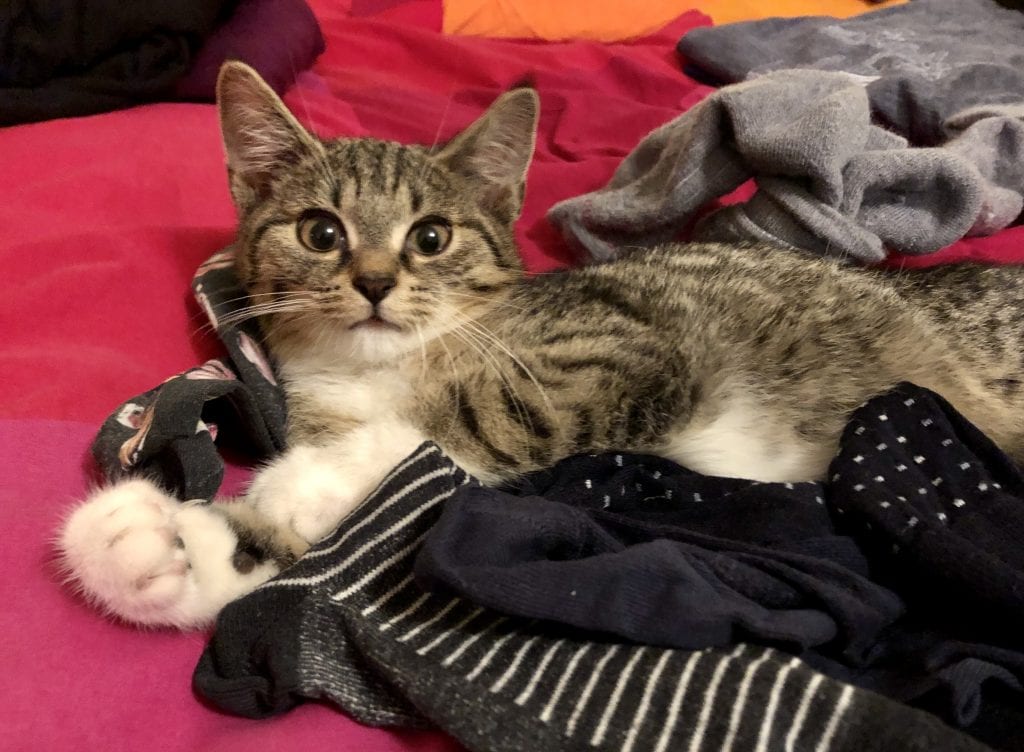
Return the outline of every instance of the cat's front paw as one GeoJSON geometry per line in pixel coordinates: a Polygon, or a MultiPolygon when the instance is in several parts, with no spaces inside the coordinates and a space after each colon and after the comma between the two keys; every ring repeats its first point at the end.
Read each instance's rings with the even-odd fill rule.
{"type": "Polygon", "coordinates": [[[315,543],[333,530],[363,499],[366,491],[354,488],[353,477],[356,473],[342,474],[329,452],[317,447],[297,447],[265,468],[256,476],[247,493],[247,502],[263,516],[277,525],[292,531],[311,544],[315,543]]]}
{"type": "Polygon", "coordinates": [[[99,490],[71,513],[60,532],[58,544],[70,578],[89,599],[111,614],[137,624],[188,628],[210,623],[223,605],[250,590],[276,573],[276,567],[266,562],[243,575],[232,565],[238,539],[223,515],[204,504],[182,504],[146,480],[132,480],[99,490]]]}

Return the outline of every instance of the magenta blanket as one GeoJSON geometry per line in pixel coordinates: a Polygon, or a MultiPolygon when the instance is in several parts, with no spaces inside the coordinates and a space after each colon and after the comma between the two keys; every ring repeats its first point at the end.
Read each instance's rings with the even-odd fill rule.
{"type": "MultiPolygon", "coordinates": [[[[85,449],[101,419],[122,400],[217,352],[215,342],[200,330],[203,318],[189,299],[188,282],[198,263],[231,240],[233,224],[214,109],[211,105],[159,104],[92,117],[55,121],[0,130],[0,271],[0,516],[3,602],[0,653],[0,750],[154,749],[163,752],[245,749],[449,750],[455,745],[437,733],[392,733],[360,727],[329,707],[307,706],[279,719],[255,722],[222,716],[204,707],[191,695],[190,678],[204,635],[138,631],[106,621],[63,590],[48,560],[49,541],[62,513],[86,492],[85,449]]],[[[692,12],[655,37],[629,44],[543,43],[442,37],[439,0],[343,3],[323,0],[314,4],[328,49],[285,97],[300,119],[325,136],[367,134],[423,142],[444,139],[469,122],[504,88],[529,76],[540,91],[543,108],[540,139],[518,234],[528,266],[535,271],[566,264],[572,257],[542,215],[555,201],[600,187],[643,134],[692,105],[710,91],[682,76],[673,52],[676,39],[707,18],[692,12]]],[[[959,244],[926,261],[969,257],[1024,262],[1024,227],[992,237],[959,244]]]]}

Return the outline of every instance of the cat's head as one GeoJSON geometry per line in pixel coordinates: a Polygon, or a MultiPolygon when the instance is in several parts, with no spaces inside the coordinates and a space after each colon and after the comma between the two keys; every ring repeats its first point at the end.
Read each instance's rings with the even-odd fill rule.
{"type": "Polygon", "coordinates": [[[523,275],[512,227],[521,210],[526,172],[533,151],[539,103],[535,91],[517,88],[501,96],[479,120],[438,150],[368,139],[320,140],[303,128],[253,70],[239,63],[227,63],[221,70],[217,93],[232,194],[240,217],[236,268],[256,310],[271,314],[276,348],[321,347],[358,362],[382,362],[421,347],[422,342],[452,328],[486,308],[523,275]]]}

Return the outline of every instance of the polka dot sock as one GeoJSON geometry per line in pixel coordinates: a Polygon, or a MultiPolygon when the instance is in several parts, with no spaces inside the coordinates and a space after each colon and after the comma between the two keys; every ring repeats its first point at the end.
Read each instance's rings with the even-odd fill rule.
{"type": "Polygon", "coordinates": [[[901,583],[901,589],[918,588],[926,596],[941,582],[942,599],[963,608],[980,609],[979,619],[987,615],[1019,632],[1024,626],[1024,476],[992,442],[936,394],[907,384],[857,410],[843,437],[842,450],[831,468],[832,504],[850,530],[888,555],[886,576],[901,583]]]}

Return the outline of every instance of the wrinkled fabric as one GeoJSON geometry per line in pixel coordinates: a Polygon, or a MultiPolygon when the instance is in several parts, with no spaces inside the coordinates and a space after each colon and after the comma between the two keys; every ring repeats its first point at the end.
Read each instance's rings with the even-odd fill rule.
{"type": "Polygon", "coordinates": [[[719,82],[733,82],[770,71],[791,68],[805,68],[878,77],[867,87],[873,109],[881,123],[920,145],[934,145],[949,138],[945,122],[964,109],[984,105],[1006,105],[1024,101],[1024,14],[1000,6],[993,0],[915,0],[904,5],[883,9],[845,20],[823,16],[789,19],[775,18],[701,29],[684,34],[677,47],[689,69],[708,75],[719,82]]]}
{"type": "MultiPolygon", "coordinates": [[[[627,454],[578,456],[527,478],[512,490],[468,489],[448,504],[417,558],[417,579],[423,586],[445,588],[503,613],[542,619],[661,646],[701,649],[746,641],[793,650],[818,670],[901,700],[933,703],[950,722],[969,727],[984,713],[986,691],[997,685],[1018,692],[1024,688],[1024,600],[1024,476],[1000,450],[938,395],[911,385],[902,385],[853,412],[825,483],[774,484],[700,476],[660,458],[627,454]]],[[[1023,727],[1005,749],[1024,739],[1023,727]]]]}
{"type": "Polygon", "coordinates": [[[196,101],[214,101],[216,81],[220,67],[226,60],[239,60],[253,67],[270,87],[279,94],[283,94],[294,82],[299,73],[307,69],[324,50],[325,44],[317,20],[305,0],[241,0],[229,18],[214,31],[197,52],[187,73],[175,83],[175,98],[196,101]]]}
{"type": "Polygon", "coordinates": [[[214,101],[217,71],[225,60],[240,60],[253,66],[276,92],[283,93],[325,48],[317,21],[305,0],[181,0],[157,3],[128,3],[109,0],[15,0],[0,17],[0,125],[5,125],[98,113],[159,100],[214,101]]]}
{"type": "MultiPolygon", "coordinates": [[[[0,227],[0,258],[4,271],[0,315],[0,525],[8,534],[1,550],[4,640],[0,649],[5,702],[0,705],[4,738],[49,750],[149,748],[157,738],[165,752],[342,747],[388,751],[450,752],[460,747],[444,733],[388,732],[359,725],[334,708],[311,703],[273,720],[254,723],[215,712],[194,698],[188,679],[202,646],[195,634],[137,630],[107,620],[62,588],[52,557],[52,534],[72,504],[86,496],[93,481],[89,445],[100,423],[130,396],[151,389],[170,376],[226,354],[189,289],[196,267],[232,242],[236,218],[228,194],[215,110],[210,104],[157,104],[88,117],[0,129],[0,227]]],[[[680,35],[705,19],[692,13],[657,36],[629,45],[545,44],[442,37],[440,0],[312,0],[328,48],[284,97],[299,119],[324,135],[377,135],[429,144],[471,121],[502,88],[534,72],[542,100],[541,134],[517,237],[526,265],[535,272],[565,265],[574,257],[542,215],[552,203],[600,187],[642,136],[710,92],[681,75],[671,50],[680,35]]],[[[1007,262],[1024,260],[1024,228],[1012,228],[992,237],[968,239],[932,256],[899,259],[907,267],[961,259],[1007,262]]],[[[229,464],[221,491],[230,495],[243,487],[247,472],[229,464]]]]}
{"type": "Polygon", "coordinates": [[[157,3],[116,0],[10,0],[0,18],[0,125],[4,125],[96,113],[171,96],[175,82],[188,71],[203,40],[212,32],[220,18],[231,12],[234,0],[169,0],[157,3]]]}
{"type": "Polygon", "coordinates": [[[970,111],[958,117],[958,137],[943,148],[907,148],[906,140],[872,123],[865,79],[849,74],[785,69],[721,89],[690,110],[648,134],[624,161],[604,188],[554,205],[547,216],[568,238],[599,261],[613,258],[636,246],[650,246],[679,237],[701,209],[753,177],[758,189],[750,200],[713,211],[695,226],[695,240],[770,243],[866,262],[884,261],[890,251],[917,255],[933,252],[970,233],[993,233],[1014,221],[1024,204],[1024,123],[1015,109],[970,111]]]}

